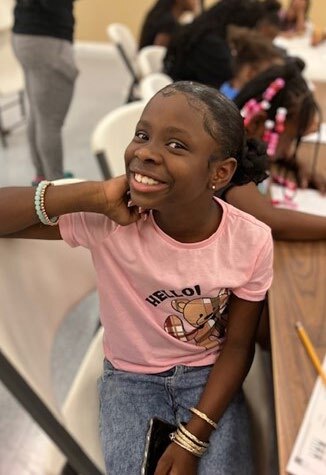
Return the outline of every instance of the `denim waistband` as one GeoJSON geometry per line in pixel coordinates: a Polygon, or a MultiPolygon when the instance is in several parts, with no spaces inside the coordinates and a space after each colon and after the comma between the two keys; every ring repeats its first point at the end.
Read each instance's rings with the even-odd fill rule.
{"type": "MultiPolygon", "coordinates": [[[[179,365],[172,367],[169,369],[162,372],[154,373],[142,373],[144,374],[148,374],[153,376],[164,377],[170,377],[174,376],[178,373],[187,373],[189,372],[201,370],[207,368],[211,368],[214,366],[212,365],[194,366],[179,365]]],[[[105,359],[105,365],[106,367],[111,369],[112,370],[116,370],[116,369],[109,360],[105,359]]]]}

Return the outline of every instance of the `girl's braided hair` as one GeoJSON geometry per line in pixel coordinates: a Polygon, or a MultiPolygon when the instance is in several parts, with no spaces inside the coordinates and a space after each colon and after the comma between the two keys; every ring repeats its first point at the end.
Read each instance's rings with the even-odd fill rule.
{"type": "Polygon", "coordinates": [[[259,22],[265,18],[270,18],[271,12],[278,12],[280,8],[280,3],[276,0],[221,0],[194,19],[194,21],[179,28],[178,32],[173,36],[168,48],[164,63],[166,71],[173,76],[170,71],[178,70],[178,64],[206,34],[212,33],[225,40],[226,40],[229,25],[244,26],[242,27],[252,28],[256,27],[259,22]]]}
{"type": "Polygon", "coordinates": [[[258,183],[267,177],[266,171],[267,163],[266,147],[263,143],[254,139],[247,140],[242,118],[236,106],[220,92],[213,88],[202,84],[188,81],[180,81],[169,85],[162,89],[158,94],[171,95],[179,92],[185,95],[190,104],[203,112],[203,126],[208,134],[215,140],[218,146],[218,152],[217,156],[211,157],[211,160],[223,160],[230,157],[234,157],[237,161],[237,168],[231,182],[237,184],[244,184],[252,181],[258,183]]]}
{"type": "Polygon", "coordinates": [[[280,78],[284,79],[285,83],[284,87],[276,94],[270,102],[270,108],[266,111],[267,119],[275,120],[276,111],[279,107],[283,107],[287,109],[287,120],[295,119],[297,126],[297,131],[296,136],[297,148],[300,143],[303,135],[311,124],[316,113],[319,115],[321,122],[321,113],[312,93],[309,88],[301,73],[303,68],[302,61],[291,58],[283,65],[275,65],[258,75],[244,86],[234,101],[240,110],[252,97],[258,101],[262,100],[262,95],[267,88],[276,78],[280,78]]]}
{"type": "Polygon", "coordinates": [[[151,28],[151,24],[155,24],[159,22],[163,15],[171,11],[175,4],[176,0],[158,0],[149,11],[146,16],[144,20],[142,29],[139,41],[139,49],[146,45],[147,41],[151,28]]]}

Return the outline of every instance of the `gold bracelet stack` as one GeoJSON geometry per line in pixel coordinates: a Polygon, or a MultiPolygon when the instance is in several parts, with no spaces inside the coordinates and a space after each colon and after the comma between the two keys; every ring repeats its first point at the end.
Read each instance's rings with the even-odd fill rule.
{"type": "Polygon", "coordinates": [[[205,421],[215,429],[217,428],[217,423],[212,420],[204,413],[200,411],[196,408],[195,407],[191,407],[189,410],[205,421]]]}
{"type": "Polygon", "coordinates": [[[198,457],[201,457],[206,451],[209,445],[209,443],[201,441],[194,435],[184,427],[184,425],[180,423],[176,432],[170,434],[170,439],[175,443],[189,452],[198,457]]]}

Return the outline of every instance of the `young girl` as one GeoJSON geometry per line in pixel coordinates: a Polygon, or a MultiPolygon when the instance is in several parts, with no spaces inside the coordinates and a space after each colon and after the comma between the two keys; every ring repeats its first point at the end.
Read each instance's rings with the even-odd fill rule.
{"type": "Polygon", "coordinates": [[[252,79],[257,75],[267,69],[274,64],[283,64],[285,60],[284,55],[281,50],[274,46],[272,42],[257,31],[239,27],[231,26],[228,32],[228,42],[230,46],[232,55],[232,65],[233,77],[221,85],[220,90],[226,97],[233,100],[246,83],[252,79]]]}
{"type": "Polygon", "coordinates": [[[155,95],[144,109],[133,138],[125,153],[126,175],[103,182],[87,182],[56,187],[45,181],[35,188],[5,188],[0,190],[0,234],[6,237],[64,239],[72,247],[81,245],[90,249],[97,273],[104,338],[105,363],[100,388],[101,410],[101,434],[107,471],[111,475],[140,474],[148,422],[155,416],[179,425],[173,440],[161,458],[155,474],[252,474],[250,434],[241,386],[252,362],[256,329],[264,298],[272,280],[272,240],[269,228],[249,215],[214,197],[214,193],[227,185],[238,164],[241,173],[255,179],[254,170],[246,168],[247,154],[256,155],[262,152],[254,140],[246,144],[242,119],[237,108],[218,91],[202,85],[183,82],[168,86],[155,95]]]}
{"type": "MultiPolygon", "coordinates": [[[[274,179],[279,182],[282,178],[284,185],[292,186],[295,177],[300,186],[306,187],[311,182],[324,193],[326,186],[325,176],[316,172],[318,143],[314,152],[314,163],[309,167],[300,153],[302,146],[302,136],[318,128],[320,113],[313,96],[294,61],[285,64],[274,66],[265,71],[246,84],[236,98],[235,102],[244,115],[245,127],[249,138],[265,139],[271,165],[275,175],[274,179]],[[258,106],[255,113],[248,112],[248,105],[253,104],[252,99],[258,106]],[[270,103],[262,106],[262,102],[268,90],[273,92],[266,102],[270,103]],[[271,123],[273,128],[268,130],[271,123]],[[277,84],[281,84],[279,90],[277,84]],[[294,178],[290,178],[293,173],[294,178]]],[[[271,227],[274,239],[303,240],[326,239],[326,219],[322,217],[299,212],[294,210],[275,208],[272,204],[270,199],[260,193],[255,183],[248,178],[242,182],[242,186],[235,186],[234,179],[239,183],[237,171],[223,195],[227,202],[251,214],[271,227]]],[[[260,162],[252,162],[252,166],[260,168],[264,164],[260,162]]],[[[285,194],[288,189],[284,188],[285,194]]]]}

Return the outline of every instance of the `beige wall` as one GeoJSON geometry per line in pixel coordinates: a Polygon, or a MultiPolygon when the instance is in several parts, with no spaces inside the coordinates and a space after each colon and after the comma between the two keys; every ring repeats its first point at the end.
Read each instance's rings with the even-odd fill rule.
{"type": "MultiPolygon", "coordinates": [[[[326,4],[325,0],[311,0],[311,5],[310,10],[309,17],[313,24],[314,24],[319,27],[326,27],[326,4]]],[[[289,2],[289,0],[279,0],[282,5],[287,6],[289,2]]]]}
{"type": "MultiPolygon", "coordinates": [[[[78,0],[75,5],[76,23],[76,39],[86,41],[98,41],[103,42],[107,41],[106,28],[109,23],[116,22],[124,23],[129,26],[133,33],[138,38],[139,33],[144,16],[155,0],[78,0]]],[[[326,0],[312,0],[312,5],[310,15],[312,22],[319,27],[326,27],[326,0]]],[[[217,0],[206,0],[205,4],[207,7],[215,3],[217,0]]],[[[288,0],[281,0],[282,4],[287,5],[288,0]]]]}
{"type": "Polygon", "coordinates": [[[139,33],[144,16],[154,2],[151,0],[78,0],[75,4],[76,30],[76,39],[86,41],[97,41],[102,42],[107,41],[106,28],[109,23],[118,22],[126,24],[138,38],[139,33]]]}

